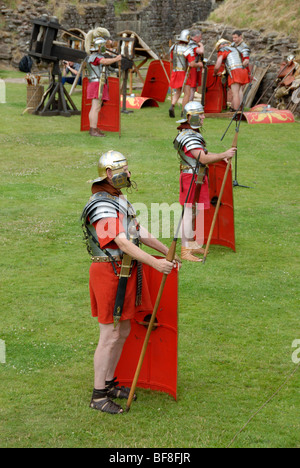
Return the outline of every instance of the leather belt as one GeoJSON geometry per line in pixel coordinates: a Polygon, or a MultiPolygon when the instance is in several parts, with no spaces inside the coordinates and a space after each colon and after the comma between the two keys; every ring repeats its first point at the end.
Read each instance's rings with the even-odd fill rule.
{"type": "MultiPolygon", "coordinates": [[[[93,256],[92,255],[91,260],[92,262],[97,263],[107,262],[111,262],[111,259],[109,257],[93,256]]],[[[112,256],[113,260],[117,262],[121,262],[122,260],[123,259],[119,256],[112,256]]],[[[118,266],[120,266],[119,264],[118,266]]]]}
{"type": "Polygon", "coordinates": [[[194,173],[194,170],[192,169],[181,169],[182,174],[183,173],[187,173],[190,174],[194,173]]]}

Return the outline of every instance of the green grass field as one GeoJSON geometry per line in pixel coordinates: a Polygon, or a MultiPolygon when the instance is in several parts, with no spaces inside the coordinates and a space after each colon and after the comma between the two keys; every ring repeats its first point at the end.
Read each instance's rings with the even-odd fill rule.
{"type": "MultiPolygon", "coordinates": [[[[91,410],[89,404],[93,383],[93,355],[98,339],[98,325],[90,315],[88,276],[90,261],[83,242],[79,219],[82,209],[90,195],[89,180],[97,176],[97,163],[100,153],[114,148],[128,155],[133,178],[140,189],[129,197],[132,202],[172,204],[178,200],[178,161],[172,143],[176,133],[176,122],[168,116],[168,101],[155,108],[146,108],[122,117],[122,135],[111,133],[104,139],[91,138],[88,134],[80,132],[80,117],[41,117],[22,113],[26,107],[26,84],[7,83],[7,104],[0,104],[1,180],[1,321],[0,338],[6,344],[6,362],[0,365],[0,446],[12,448],[28,447],[161,448],[224,448],[295,370],[293,375],[280,390],[258,413],[232,443],[233,448],[266,447],[299,448],[299,373],[292,359],[293,343],[300,339],[299,316],[299,124],[253,125],[241,124],[238,146],[238,182],[251,188],[234,187],[236,253],[227,248],[212,245],[205,265],[184,263],[179,276],[179,332],[178,401],[163,393],[138,388],[138,400],[132,404],[131,411],[120,416],[112,416],[91,410]]],[[[235,130],[232,125],[224,141],[220,141],[229,120],[206,118],[204,134],[210,151],[219,152],[231,146],[235,130]]],[[[81,94],[77,92],[74,99],[80,109],[81,94]]],[[[172,239],[162,239],[169,246],[172,239]]]]}

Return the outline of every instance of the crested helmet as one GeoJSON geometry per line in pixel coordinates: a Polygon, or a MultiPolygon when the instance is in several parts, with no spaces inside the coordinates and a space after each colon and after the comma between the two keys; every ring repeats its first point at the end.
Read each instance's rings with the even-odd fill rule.
{"type": "Polygon", "coordinates": [[[220,50],[219,49],[221,45],[229,44],[230,46],[230,41],[227,40],[223,38],[222,38],[218,40],[215,46],[216,50],[220,50]]]}

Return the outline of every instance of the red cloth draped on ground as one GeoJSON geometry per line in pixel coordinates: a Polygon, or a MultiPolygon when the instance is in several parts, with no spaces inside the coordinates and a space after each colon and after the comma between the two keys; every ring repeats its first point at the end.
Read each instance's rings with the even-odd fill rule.
{"type": "MultiPolygon", "coordinates": [[[[97,317],[99,322],[104,324],[113,323],[113,313],[117,291],[119,279],[115,274],[111,262],[107,263],[92,263],[90,270],[90,279],[89,284],[92,316],[97,317]]],[[[148,310],[152,310],[152,304],[147,284],[143,274],[142,302],[142,306],[136,307],[135,303],[137,287],[137,266],[135,261],[132,271],[132,274],[128,281],[121,320],[132,319],[138,309],[148,310]]],[[[119,218],[104,218],[93,224],[97,232],[98,238],[101,248],[106,248],[117,249],[114,239],[120,233],[125,231],[119,218]]],[[[117,272],[120,273],[120,267],[117,267],[117,272]]]]}

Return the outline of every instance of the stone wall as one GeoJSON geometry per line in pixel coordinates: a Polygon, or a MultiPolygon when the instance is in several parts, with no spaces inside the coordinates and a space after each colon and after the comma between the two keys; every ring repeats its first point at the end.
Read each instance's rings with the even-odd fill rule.
{"type": "MultiPolygon", "coordinates": [[[[114,1],[108,0],[105,6],[100,5],[97,0],[80,0],[78,9],[75,5],[70,4],[66,7],[59,22],[67,29],[75,27],[87,32],[97,26],[106,27],[117,39],[117,33],[126,29],[135,31],[149,45],[154,48],[163,47],[167,52],[169,42],[183,29],[188,28],[193,22],[205,20],[216,5],[216,0],[185,0],[183,11],[183,0],[151,0],[146,8],[141,8],[139,1],[133,0],[136,10],[123,13],[119,16],[115,15],[114,1]]],[[[31,20],[45,14],[52,16],[57,14],[48,0],[19,1],[15,10],[9,8],[0,0],[0,18],[2,25],[0,29],[0,65],[10,65],[17,66],[20,59],[27,51],[27,44],[31,36],[32,27],[31,20]]]]}
{"type": "MultiPolygon", "coordinates": [[[[75,27],[86,32],[97,26],[106,27],[111,33],[113,37],[117,38],[117,33],[126,29],[135,31],[157,53],[168,52],[170,40],[174,41],[175,36],[183,29],[198,27],[203,31],[203,41],[206,51],[206,58],[212,52],[216,41],[221,36],[231,39],[234,28],[206,21],[211,11],[219,4],[221,0],[185,0],[183,9],[183,0],[151,0],[147,7],[141,8],[139,0],[133,0],[129,2],[132,10],[115,16],[114,1],[108,0],[105,6],[100,5],[97,0],[80,0],[79,8],[71,4],[66,7],[60,19],[61,24],[67,29],[75,27]]],[[[27,52],[32,29],[31,20],[45,14],[52,16],[56,13],[47,0],[18,0],[16,10],[9,8],[0,0],[0,67],[11,66],[17,67],[20,60],[27,52]]],[[[271,66],[263,81],[258,96],[275,80],[280,64],[289,54],[299,53],[299,46],[296,39],[291,37],[283,37],[277,32],[266,33],[263,29],[257,30],[243,29],[245,39],[252,49],[251,59],[252,63],[264,67],[271,66]]],[[[267,100],[273,92],[272,86],[266,96],[267,100]]],[[[217,57],[213,54],[212,61],[217,57]]]]}

